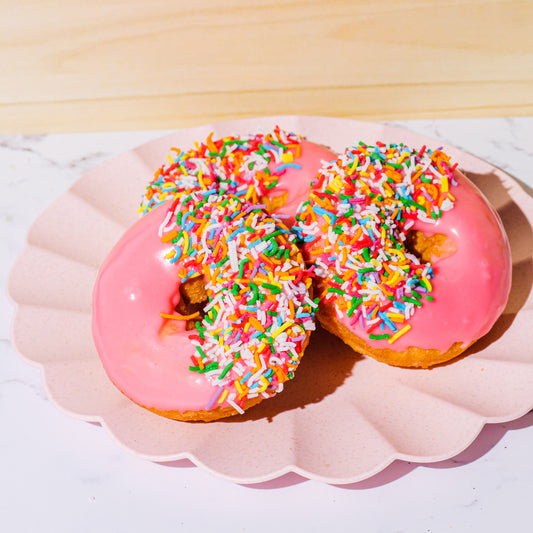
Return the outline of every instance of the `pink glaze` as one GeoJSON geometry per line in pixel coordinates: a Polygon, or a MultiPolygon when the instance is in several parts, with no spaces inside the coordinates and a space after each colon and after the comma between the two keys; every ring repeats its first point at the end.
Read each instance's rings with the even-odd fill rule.
{"type": "Polygon", "coordinates": [[[504,309],[510,292],[512,267],[509,243],[499,217],[478,189],[461,173],[456,171],[454,176],[459,185],[450,191],[456,199],[454,208],[444,213],[435,225],[417,220],[413,228],[422,231],[428,236],[437,233],[445,234],[453,240],[457,249],[452,255],[438,260],[433,264],[434,277],[431,281],[433,289],[431,295],[435,298],[435,302],[425,302],[409,321],[411,329],[391,344],[384,340],[369,339],[368,334],[361,329],[359,325],[349,326],[351,320],[345,316],[340,321],[374,348],[388,348],[398,351],[405,351],[410,345],[426,349],[437,349],[444,352],[457,341],[467,345],[488,333],[504,309]]]}
{"type": "Polygon", "coordinates": [[[194,350],[184,324],[176,323],[177,333],[167,336],[159,335],[164,322],[159,313],[172,313],[176,304],[177,274],[178,266],[170,264],[165,258],[172,245],[161,243],[157,230],[165,218],[168,206],[163,204],[146,215],[128,230],[109,254],[101,268],[94,290],[93,301],[93,335],[97,349],[107,374],[117,387],[130,398],[141,405],[162,410],[203,410],[213,394],[213,388],[206,379],[188,369],[194,350]]]}
{"type": "MultiPolygon", "coordinates": [[[[287,167],[284,173],[280,175],[278,183],[269,195],[275,197],[280,195],[285,192],[288,192],[287,202],[281,207],[273,212],[278,214],[289,215],[291,218],[285,221],[286,225],[290,227],[294,224],[294,218],[301,202],[306,200],[308,196],[309,186],[311,182],[315,177],[322,161],[330,162],[337,158],[337,154],[320,145],[304,140],[301,143],[301,150],[300,157],[294,159],[294,163],[302,167],[302,169],[291,167],[287,167]]],[[[281,164],[277,163],[275,164],[270,164],[268,168],[272,171],[281,164]]]]}
{"type": "MultiPolygon", "coordinates": [[[[171,314],[179,300],[177,288],[179,263],[172,265],[164,257],[171,249],[171,244],[162,244],[158,235],[158,230],[165,217],[168,205],[163,204],[151,211],[129,229],[112,250],[100,269],[93,296],[93,335],[96,347],[108,376],[119,389],[138,404],[163,411],[176,410],[203,410],[213,395],[214,387],[201,375],[189,370],[192,355],[196,353],[188,337],[195,332],[185,331],[185,323],[172,321],[178,331],[170,335],[160,334],[165,322],[160,316],[161,312],[171,314]]],[[[334,153],[316,144],[302,141],[301,156],[293,161],[303,169],[289,168],[279,177],[279,185],[271,192],[275,197],[281,192],[288,191],[288,202],[277,213],[291,216],[285,222],[288,227],[292,224],[298,207],[307,197],[309,186],[323,160],[330,161],[337,157],[334,153]]],[[[225,401],[221,406],[229,406],[225,401]]]]}

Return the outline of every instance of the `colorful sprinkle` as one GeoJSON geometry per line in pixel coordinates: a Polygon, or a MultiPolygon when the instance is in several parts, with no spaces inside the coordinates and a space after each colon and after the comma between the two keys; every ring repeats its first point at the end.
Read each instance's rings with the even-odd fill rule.
{"type": "Polygon", "coordinates": [[[431,301],[433,269],[430,263],[423,263],[407,249],[404,243],[407,233],[417,219],[429,223],[434,223],[448,210],[453,208],[454,199],[449,190],[455,183],[449,157],[440,150],[433,151],[426,147],[417,152],[402,144],[390,144],[376,143],[375,147],[361,143],[348,149],[335,161],[321,169],[311,187],[310,198],[300,209],[293,229],[303,244],[306,257],[314,262],[316,276],[325,282],[323,299],[324,303],[333,302],[339,315],[346,315],[353,324],[358,324],[372,340],[385,340],[392,344],[412,327],[408,324],[399,329],[397,325],[407,321],[426,300],[431,301]],[[371,332],[378,327],[381,333],[371,332]]]}
{"type": "MultiPolygon", "coordinates": [[[[239,137],[229,136],[214,141],[212,132],[205,142],[186,152],[175,150],[173,156],[169,156],[169,164],[158,169],[152,181],[147,187],[139,211],[144,214],[163,202],[175,199],[177,194],[184,190],[201,190],[207,197],[214,192],[222,194],[232,194],[243,198],[252,204],[258,204],[278,182],[279,177],[289,168],[302,168],[294,160],[300,156],[301,137],[293,133],[288,133],[276,126],[272,131],[239,137]]],[[[175,236],[167,236],[167,240],[172,240],[175,236]]]]}
{"type": "Polygon", "coordinates": [[[170,319],[186,320],[197,318],[196,325],[199,334],[188,337],[198,352],[189,369],[203,375],[216,389],[205,409],[225,403],[242,408],[244,400],[260,395],[270,397],[282,389],[284,381],[291,379],[299,361],[299,356],[310,331],[314,329],[314,316],[316,304],[309,296],[311,277],[304,264],[302,254],[295,242],[297,238],[285,226],[258,207],[235,195],[213,193],[206,196],[202,190],[176,190],[171,216],[166,218],[160,229],[161,240],[172,234],[171,242],[176,256],[180,257],[177,270],[182,282],[192,275],[203,275],[208,300],[202,318],[198,313],[185,317],[161,314],[170,319]]]}

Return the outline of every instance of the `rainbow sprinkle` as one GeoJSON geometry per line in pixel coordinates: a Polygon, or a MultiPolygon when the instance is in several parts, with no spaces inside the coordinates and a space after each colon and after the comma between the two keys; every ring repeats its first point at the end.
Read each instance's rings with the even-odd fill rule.
{"type": "Polygon", "coordinates": [[[334,302],[338,316],[360,326],[371,340],[386,340],[391,344],[409,331],[411,326],[406,323],[426,299],[431,301],[433,269],[430,263],[421,263],[418,258],[407,250],[404,243],[407,233],[417,220],[434,223],[448,210],[453,208],[455,199],[449,189],[457,184],[453,177],[454,166],[450,166],[450,158],[440,150],[432,151],[424,146],[417,152],[402,144],[389,144],[377,143],[373,147],[359,142],[358,146],[348,148],[338,160],[321,169],[311,187],[310,199],[301,206],[293,229],[304,244],[306,258],[316,265],[315,275],[324,281],[320,298],[324,303],[334,302]]]}
{"type": "Polygon", "coordinates": [[[168,257],[169,261],[176,263],[181,281],[200,275],[205,279],[208,298],[203,318],[196,321],[196,328],[189,337],[196,350],[190,370],[204,375],[216,389],[205,409],[210,409],[226,402],[240,412],[246,399],[258,396],[268,397],[282,390],[284,382],[292,378],[308,335],[314,328],[314,313],[318,303],[309,297],[310,275],[305,270],[302,254],[294,242],[296,238],[277,218],[264,212],[261,205],[254,205],[237,196],[198,190],[181,190],[176,192],[175,199],[160,230],[161,237],[174,245],[168,257]]]}
{"type": "Polygon", "coordinates": [[[174,156],[169,156],[169,164],[159,168],[152,181],[147,187],[139,211],[144,214],[163,202],[174,199],[181,190],[199,190],[215,192],[222,194],[232,194],[256,204],[277,185],[279,177],[287,168],[300,166],[294,162],[301,154],[301,137],[297,134],[285,132],[276,126],[272,131],[245,136],[230,136],[214,141],[212,132],[205,142],[186,152],[174,149],[174,156]]]}

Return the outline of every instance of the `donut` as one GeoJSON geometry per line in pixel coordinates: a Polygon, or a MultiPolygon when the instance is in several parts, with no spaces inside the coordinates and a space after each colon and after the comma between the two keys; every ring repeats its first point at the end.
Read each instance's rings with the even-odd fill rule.
{"type": "Polygon", "coordinates": [[[253,405],[280,392],[285,382],[293,377],[315,325],[314,316],[317,303],[310,295],[311,279],[293,235],[279,219],[240,196],[192,187],[173,192],[172,199],[154,206],[123,235],[100,268],[93,293],[93,338],[106,373],[119,390],[137,404],[165,417],[188,421],[209,421],[243,412],[253,405]]]}
{"type": "Polygon", "coordinates": [[[499,217],[478,189],[452,163],[449,156],[439,149],[433,151],[425,146],[417,151],[402,144],[385,144],[377,142],[374,147],[363,143],[349,148],[334,162],[321,169],[311,187],[310,197],[298,212],[293,230],[298,234],[307,261],[315,266],[317,293],[321,301],[316,315],[321,325],[359,352],[394,366],[428,368],[456,357],[491,329],[505,307],[511,285],[511,263],[509,243],[499,217]]]}
{"type": "Polygon", "coordinates": [[[224,194],[233,194],[249,201],[253,204],[264,204],[267,211],[282,216],[287,226],[292,226],[297,209],[308,196],[309,186],[324,161],[329,162],[336,159],[337,155],[323,146],[305,140],[299,135],[275,127],[272,131],[239,136],[228,136],[214,141],[212,132],[204,142],[187,151],[174,148],[174,155],[169,157],[169,164],[161,166],[147,187],[139,211],[144,214],[161,203],[167,201],[184,189],[211,190],[224,194]]]}

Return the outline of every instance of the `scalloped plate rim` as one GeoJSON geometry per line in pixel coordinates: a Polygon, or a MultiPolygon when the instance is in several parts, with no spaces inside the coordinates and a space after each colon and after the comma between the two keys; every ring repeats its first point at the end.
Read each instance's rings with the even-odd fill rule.
{"type": "MultiPolygon", "coordinates": [[[[528,413],[533,407],[533,399],[528,406],[502,416],[479,416],[479,427],[473,427],[469,435],[451,451],[439,455],[427,456],[405,454],[397,451],[376,464],[375,467],[362,474],[342,478],[320,475],[293,464],[288,464],[267,474],[249,477],[224,474],[200,459],[191,452],[185,451],[161,455],[156,455],[136,451],[120,440],[105,420],[105,415],[96,414],[92,415],[77,413],[65,407],[55,398],[49,389],[44,374],[46,363],[34,360],[19,350],[13,332],[18,313],[25,304],[20,304],[12,295],[14,273],[19,265],[22,255],[28,246],[36,246],[28,241],[32,230],[62,196],[71,192],[78,182],[86,177],[92,170],[77,179],[63,194],[44,209],[32,223],[26,235],[24,248],[17,258],[9,274],[7,284],[7,295],[15,307],[11,325],[11,337],[15,353],[25,362],[40,369],[47,396],[54,406],[72,418],[100,424],[111,438],[124,449],[139,457],[163,464],[172,461],[187,459],[194,465],[203,469],[220,478],[242,484],[256,484],[273,480],[289,473],[294,473],[305,478],[336,485],[347,484],[365,480],[381,472],[397,460],[428,464],[452,458],[466,449],[476,440],[485,425],[512,421],[528,413]]],[[[240,123],[257,124],[257,120],[275,122],[288,120],[337,121],[349,125],[362,126],[367,125],[380,126],[399,135],[407,133],[412,137],[433,141],[453,151],[462,153],[494,170],[509,183],[513,186],[513,200],[519,199],[520,203],[524,202],[529,208],[533,208],[533,199],[523,188],[520,181],[502,169],[468,152],[428,136],[411,132],[401,127],[341,118],[286,115],[215,123],[217,127],[226,127],[231,124],[240,123]]],[[[159,142],[182,131],[200,130],[215,124],[177,130],[150,140],[130,150],[134,152],[151,144],[159,142]]],[[[125,152],[113,157],[95,168],[104,167],[125,154],[125,152]]]]}

